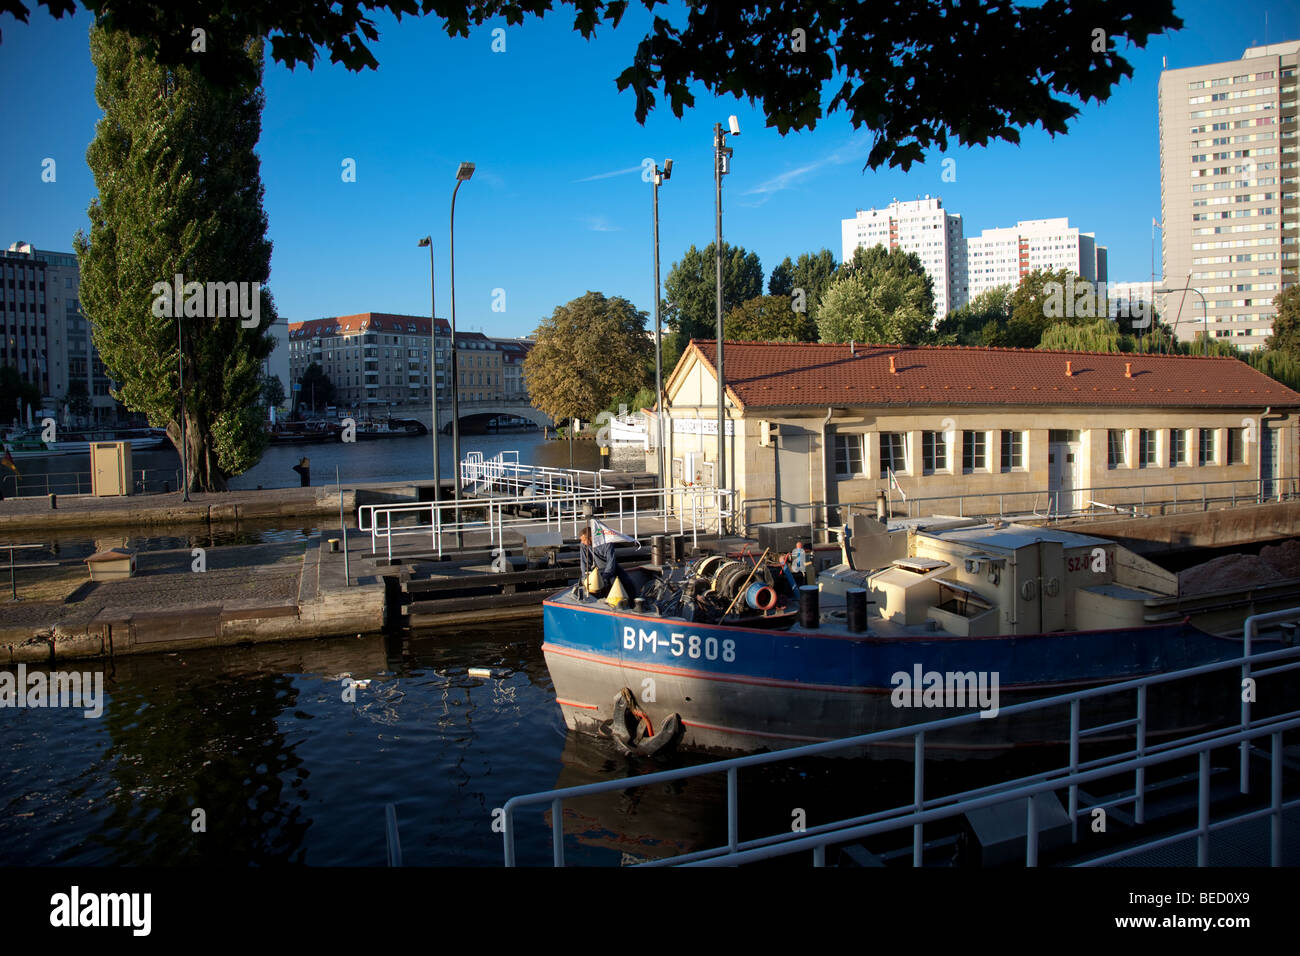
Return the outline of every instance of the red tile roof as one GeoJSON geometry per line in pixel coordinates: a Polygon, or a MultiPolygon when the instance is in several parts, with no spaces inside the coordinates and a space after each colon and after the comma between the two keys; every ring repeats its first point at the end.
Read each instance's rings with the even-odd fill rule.
{"type": "MultiPolygon", "coordinates": [[[[971,347],[905,347],[829,344],[725,342],[726,382],[730,396],[740,406],[1020,405],[1147,406],[1172,407],[1300,407],[1300,394],[1237,359],[1125,353],[1107,353],[971,347]],[[1126,363],[1131,364],[1132,378],[1125,377],[1126,363]]],[[[693,340],[671,376],[675,378],[693,354],[701,358],[710,372],[716,375],[714,340],[693,340]]]]}
{"type": "MultiPolygon", "coordinates": [[[[325,318],[289,324],[289,339],[314,338],[324,335],[354,334],[365,330],[379,332],[429,334],[431,321],[427,315],[423,317],[397,314],[369,312],[346,316],[325,318]]],[[[438,329],[450,335],[450,326],[446,319],[437,319],[438,329]]]]}

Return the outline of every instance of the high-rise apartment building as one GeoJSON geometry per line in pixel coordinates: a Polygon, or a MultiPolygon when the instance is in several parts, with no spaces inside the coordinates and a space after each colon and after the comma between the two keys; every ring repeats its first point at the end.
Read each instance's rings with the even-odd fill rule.
{"type": "Polygon", "coordinates": [[[81,311],[79,299],[79,266],[75,254],[35,249],[30,243],[16,242],[0,255],[0,365],[16,368],[21,379],[38,386],[45,410],[57,414],[59,423],[114,423],[126,414],[108,392],[112,385],[92,342],[90,325],[81,311]]]}
{"type": "MultiPolygon", "coordinates": [[[[1205,297],[1209,334],[1250,350],[1262,346],[1272,327],[1274,296],[1297,280],[1298,227],[1297,176],[1297,64],[1300,40],[1245,49],[1241,60],[1163,71],[1158,88],[1164,288],[1197,289],[1205,297]]],[[[1202,301],[1193,292],[1158,295],[1160,314],[1185,339],[1202,330],[1202,301]]]]}
{"type": "Polygon", "coordinates": [[[878,245],[916,254],[934,283],[935,316],[941,318],[948,312],[963,305],[967,301],[966,274],[966,251],[960,214],[946,212],[942,207],[942,199],[927,196],[922,199],[900,202],[896,200],[884,209],[858,210],[854,218],[842,220],[842,258],[848,262],[858,247],[870,248],[878,245]]]}
{"type": "Polygon", "coordinates": [[[1068,270],[1091,282],[1105,282],[1107,277],[1107,249],[1096,243],[1095,235],[1070,226],[1066,217],[1016,222],[1016,226],[983,230],[980,235],[966,241],[968,297],[973,298],[991,288],[1006,284],[1017,286],[1024,275],[1035,270],[1068,270]]]}

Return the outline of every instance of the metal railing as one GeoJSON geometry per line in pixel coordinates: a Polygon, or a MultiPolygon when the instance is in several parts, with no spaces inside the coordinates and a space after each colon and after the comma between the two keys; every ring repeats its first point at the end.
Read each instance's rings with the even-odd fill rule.
{"type": "MultiPolygon", "coordinates": [[[[92,472],[79,472],[58,472],[26,475],[20,474],[0,474],[0,486],[6,498],[41,497],[51,494],[64,495],[92,494],[92,472]]],[[[180,469],[134,469],[132,473],[133,489],[134,494],[166,493],[180,489],[180,469]]]]}
{"type": "MultiPolygon", "coordinates": [[[[1124,515],[1140,517],[1156,513],[1173,514],[1210,510],[1214,506],[1235,507],[1239,505],[1289,500],[1300,497],[1295,478],[1190,481],[1137,485],[1117,485],[1086,488],[973,493],[888,499],[887,507],[897,518],[900,504],[909,518],[941,514],[965,517],[1035,517],[1051,519],[1124,515]]],[[[788,513],[798,522],[817,526],[828,511],[839,516],[838,524],[855,513],[876,514],[876,500],[856,502],[793,502],[768,497],[744,499],[739,508],[747,528],[755,523],[784,520],[788,513]]]]}
{"type": "MultiPolygon", "coordinates": [[[[1241,657],[1003,707],[996,719],[1009,719],[1068,704],[1070,716],[1067,765],[1005,782],[930,799],[924,796],[927,736],[983,721],[978,712],[841,739],[628,778],[513,797],[504,804],[504,865],[516,865],[515,813],[526,806],[550,804],[553,865],[564,866],[563,802],[595,794],[661,784],[714,773],[726,774],[728,844],[643,864],[647,866],[676,864],[731,865],[812,850],[815,865],[824,866],[826,847],[912,827],[912,866],[922,866],[925,824],[1027,798],[1026,865],[1037,865],[1039,828],[1036,795],[1067,788],[1073,841],[1078,841],[1078,819],[1095,808],[1080,806],[1080,785],[1123,774],[1133,774],[1132,795],[1107,802],[1106,807],[1133,805],[1135,823],[1145,823],[1146,769],[1193,755],[1199,759],[1198,824],[1195,830],[1142,844],[1091,862],[1095,864],[1194,837],[1198,840],[1198,865],[1208,862],[1208,838],[1210,831],[1265,815],[1272,816],[1272,864],[1280,863],[1282,811],[1300,805],[1300,799],[1284,803],[1281,798],[1281,734],[1300,728],[1300,710],[1290,710],[1251,725],[1249,712],[1243,708],[1241,725],[1193,734],[1152,746],[1147,742],[1149,688],[1239,667],[1244,681],[1300,668],[1300,646],[1256,654],[1247,645],[1241,657]],[[855,817],[745,841],[739,840],[738,801],[739,769],[879,745],[909,737],[913,740],[913,802],[855,817]],[[1265,811],[1253,811],[1211,824],[1209,820],[1209,755],[1212,750],[1235,745],[1242,746],[1242,792],[1247,789],[1246,766],[1250,741],[1266,736],[1273,738],[1270,804],[1265,811]],[[1136,717],[1087,728],[1081,725],[1082,703],[1129,692],[1135,694],[1136,717]],[[1134,749],[1085,761],[1080,759],[1080,742],[1088,737],[1132,729],[1134,749]]],[[[1246,618],[1246,641],[1255,636],[1260,624],[1300,620],[1300,608],[1246,618]]]]}
{"type": "Polygon", "coordinates": [[[487,536],[486,547],[503,547],[505,531],[553,530],[564,534],[566,527],[575,538],[591,515],[617,527],[618,532],[638,539],[646,528],[655,528],[654,533],[668,533],[675,522],[678,534],[692,534],[692,545],[698,545],[698,534],[718,530],[731,515],[732,491],[707,488],[675,488],[667,495],[668,509],[663,507],[665,495],[660,489],[580,489],[573,487],[569,492],[544,495],[508,496],[400,504],[372,504],[358,507],[358,529],[371,535],[371,555],[383,553],[392,561],[394,539],[426,538],[432,551],[442,558],[444,536],[478,532],[487,536]]]}
{"type": "Polygon", "coordinates": [[[11,600],[19,601],[17,590],[15,573],[17,569],[48,567],[59,567],[59,561],[43,562],[29,562],[16,565],[14,552],[20,550],[50,550],[50,546],[43,544],[0,544],[0,550],[8,550],[8,562],[9,580],[11,591],[11,600]]]}

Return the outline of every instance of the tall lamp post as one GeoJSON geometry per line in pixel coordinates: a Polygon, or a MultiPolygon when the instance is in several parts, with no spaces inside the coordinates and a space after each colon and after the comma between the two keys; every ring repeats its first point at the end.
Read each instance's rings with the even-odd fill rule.
{"type": "Polygon", "coordinates": [[[1153,289],[1153,298],[1155,294],[1169,294],[1188,291],[1196,293],[1201,301],[1203,313],[1203,325],[1204,353],[1208,358],[1209,352],[1208,311],[1205,297],[1202,292],[1198,289],[1189,286],[1181,289],[1171,288],[1157,288],[1153,289]]]}
{"type": "Polygon", "coordinates": [[[183,349],[182,320],[179,312],[177,316],[178,334],[178,380],[180,395],[180,425],[183,501],[190,501],[188,490],[188,477],[185,402],[183,382],[183,349]]]}
{"type": "Polygon", "coordinates": [[[434,497],[435,502],[440,496],[440,467],[437,386],[436,329],[436,308],[434,258],[431,236],[426,236],[418,241],[418,247],[428,247],[430,251],[431,307],[430,360],[429,366],[430,374],[431,406],[432,417],[434,497]]]}
{"type": "MultiPolygon", "coordinates": [[[[458,344],[456,336],[456,311],[454,285],[454,219],[456,195],[461,184],[471,178],[475,170],[475,163],[461,162],[456,173],[456,180],[451,203],[450,226],[450,287],[451,307],[450,314],[451,336],[451,369],[453,448],[453,480],[454,498],[458,505],[461,495],[461,487],[458,400],[458,344]]],[[[460,514],[457,506],[456,511],[456,520],[459,524],[460,514]]],[[[458,547],[462,536],[458,532],[458,547]]]]}
{"type": "MultiPolygon", "coordinates": [[[[723,325],[722,207],[721,200],[722,176],[729,173],[730,159],[733,150],[725,145],[728,132],[723,130],[722,124],[718,123],[714,127],[716,232],[715,239],[716,294],[716,353],[718,388],[717,405],[718,426],[717,437],[717,458],[718,472],[715,484],[719,492],[718,507],[722,510],[722,499],[721,490],[727,487],[725,440],[725,387],[723,325]]],[[[735,115],[730,115],[728,122],[729,133],[734,136],[740,135],[738,120],[735,115]]],[[[720,530],[726,527],[720,516],[720,530]]]]}
{"type": "Polygon", "coordinates": [[[661,496],[666,495],[665,451],[663,426],[664,404],[662,381],[662,346],[660,292],[659,220],[659,186],[671,177],[673,159],[667,159],[662,169],[655,165],[653,178],[654,268],[655,339],[656,347],[656,408],[657,430],[656,435],[657,463],[661,496]]]}

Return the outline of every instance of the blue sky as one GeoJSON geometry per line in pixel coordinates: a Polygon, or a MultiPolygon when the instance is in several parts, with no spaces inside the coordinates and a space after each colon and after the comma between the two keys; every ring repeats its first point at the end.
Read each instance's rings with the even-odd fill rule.
{"type": "MultiPolygon", "coordinates": [[[[1163,56],[1171,68],[1239,58],[1246,47],[1266,40],[1274,42],[1300,38],[1300,4],[1250,1],[1178,3],[1186,27],[1128,53],[1135,72],[1103,106],[1086,106],[1066,137],[1026,129],[1019,146],[953,147],[909,171],[863,169],[871,134],[854,130],[840,111],[811,131],[780,136],[748,102],[697,93],[697,105],[678,120],[662,102],[643,127],[635,122],[631,92],[619,93],[614,82],[649,25],[644,11],[634,5],[618,30],[602,28],[591,43],[572,30],[570,8],[506,30],[506,52],[492,52],[492,23],[464,38],[448,39],[435,19],[375,17],[383,39],[372,46],[381,69],[357,74],[327,62],[292,71],[268,59],[260,156],[273,257],[270,284],[282,319],[294,321],[366,311],[428,314],[428,255],[416,239],[434,234],[439,316],[448,314],[448,213],[457,162],[474,161],[478,172],[459,192],[456,224],[458,327],[500,335],[526,335],[557,306],[594,289],[652,311],[651,186],[640,179],[642,159],[674,158],[673,178],[660,190],[663,274],[690,244],[706,245],[713,237],[712,124],[736,112],[742,129],[724,188],[724,235],[759,255],[767,273],[785,256],[826,247],[840,253],[840,221],[855,210],[930,193],[963,217],[967,235],[1020,220],[1062,215],[1109,247],[1111,281],[1150,279],[1152,217],[1160,215],[1156,89],[1163,56]],[[941,181],[943,158],[956,159],[956,182],[941,181]],[[342,182],[345,158],[356,160],[356,183],[342,182]],[[504,290],[504,311],[492,311],[497,289],[504,290]]],[[[96,189],[84,156],[99,116],[87,40],[89,14],[55,20],[38,7],[27,25],[0,19],[0,84],[6,92],[0,110],[0,244],[26,239],[41,248],[69,251],[96,189]],[[41,162],[50,156],[58,162],[56,183],[41,182],[41,162]]]]}

